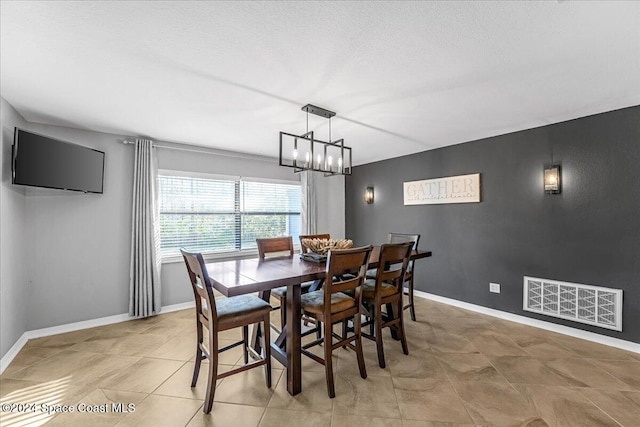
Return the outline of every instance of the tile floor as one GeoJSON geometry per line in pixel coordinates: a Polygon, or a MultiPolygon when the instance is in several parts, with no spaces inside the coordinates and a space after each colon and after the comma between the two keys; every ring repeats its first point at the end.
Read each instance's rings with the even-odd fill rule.
{"type": "MultiPolygon", "coordinates": [[[[34,426],[43,424],[65,426],[301,426],[465,426],[480,425],[573,426],[640,426],[640,355],[505,321],[422,299],[417,300],[418,322],[406,321],[410,355],[403,355],[400,346],[385,333],[386,369],[378,368],[374,342],[364,340],[368,379],[359,378],[355,353],[341,349],[336,352],[336,399],[327,398],[323,366],[304,358],[303,392],[294,398],[288,395],[281,365],[274,361],[272,389],[265,388],[263,368],[254,369],[219,381],[212,414],[202,414],[206,369],[202,370],[197,387],[190,389],[195,347],[195,330],[192,310],[179,311],[144,320],[138,320],[32,340],[26,345],[0,378],[0,398],[3,403],[40,403],[36,411],[0,414],[1,426],[34,426]],[[136,411],[128,413],[101,412],[47,413],[40,410],[71,405],[76,408],[99,408],[112,403],[133,404],[136,411]]],[[[241,351],[237,348],[221,356],[221,371],[241,362],[241,351]]],[[[239,336],[239,330],[222,333],[226,343],[239,336]]]]}

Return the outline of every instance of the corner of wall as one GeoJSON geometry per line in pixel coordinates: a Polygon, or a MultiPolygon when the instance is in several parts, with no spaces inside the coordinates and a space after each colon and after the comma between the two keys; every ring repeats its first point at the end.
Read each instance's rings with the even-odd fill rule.
{"type": "Polygon", "coordinates": [[[21,338],[26,331],[27,313],[24,309],[27,302],[27,287],[24,262],[25,256],[24,233],[25,199],[24,191],[11,185],[11,149],[13,138],[14,126],[24,126],[25,121],[19,114],[4,98],[0,98],[0,170],[2,179],[0,185],[0,357],[5,355],[21,338]]]}

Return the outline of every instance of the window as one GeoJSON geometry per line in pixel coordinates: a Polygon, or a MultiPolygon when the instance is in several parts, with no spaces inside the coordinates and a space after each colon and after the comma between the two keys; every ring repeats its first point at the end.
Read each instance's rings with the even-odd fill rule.
{"type": "Polygon", "coordinates": [[[301,190],[299,183],[270,182],[236,177],[209,177],[175,176],[160,172],[159,180],[161,256],[166,257],[179,255],[179,248],[183,247],[190,251],[205,252],[230,252],[256,248],[255,238],[291,235],[297,242],[300,231],[301,190]]]}

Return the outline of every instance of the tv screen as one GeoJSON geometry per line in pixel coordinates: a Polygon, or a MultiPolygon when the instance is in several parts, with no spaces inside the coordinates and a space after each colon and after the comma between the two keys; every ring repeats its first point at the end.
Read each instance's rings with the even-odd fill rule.
{"type": "Polygon", "coordinates": [[[78,191],[89,193],[103,193],[104,152],[79,145],[62,141],[20,129],[15,127],[13,150],[12,175],[12,184],[78,191]]]}

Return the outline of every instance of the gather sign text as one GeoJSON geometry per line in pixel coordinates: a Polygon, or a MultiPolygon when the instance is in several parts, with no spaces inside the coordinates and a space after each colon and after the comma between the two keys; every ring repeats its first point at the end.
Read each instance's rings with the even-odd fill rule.
{"type": "Polygon", "coordinates": [[[416,181],[404,182],[404,205],[437,204],[460,203],[475,203],[480,202],[480,173],[416,181]]]}

